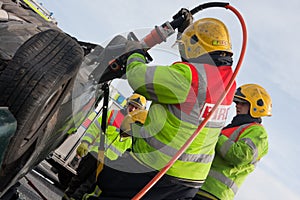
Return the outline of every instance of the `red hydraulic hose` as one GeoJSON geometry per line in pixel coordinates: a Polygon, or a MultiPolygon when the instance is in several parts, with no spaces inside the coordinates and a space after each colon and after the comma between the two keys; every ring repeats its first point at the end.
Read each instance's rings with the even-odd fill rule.
{"type": "Polygon", "coordinates": [[[241,24],[243,32],[243,41],[240,56],[237,65],[233,74],[229,82],[224,91],[206,118],[201,123],[193,134],[180,149],[165,166],[165,167],[161,169],[161,171],[157,173],[155,177],[138,193],[131,199],[133,200],[138,200],[142,198],[160,179],[170,168],[175,162],[185,151],[190,145],[200,132],[202,129],[206,124],[217,108],[221,103],[224,99],[229,90],[232,86],[239,71],[245,54],[247,42],[247,34],[246,25],[243,18],[239,12],[233,7],[229,5],[228,5],[224,8],[230,9],[238,18],[241,24]]]}

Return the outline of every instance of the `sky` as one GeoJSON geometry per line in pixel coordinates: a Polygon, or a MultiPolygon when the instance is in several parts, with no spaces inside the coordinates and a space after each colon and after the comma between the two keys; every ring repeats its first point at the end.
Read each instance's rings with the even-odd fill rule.
{"type": "MultiPolygon", "coordinates": [[[[256,169],[246,180],[239,191],[235,199],[240,200],[248,200],[252,199],[263,200],[270,199],[275,200],[284,199],[293,200],[300,199],[300,171],[298,167],[300,163],[300,150],[299,146],[300,134],[297,130],[298,117],[300,109],[300,93],[298,88],[300,84],[298,60],[298,55],[300,40],[300,15],[299,17],[300,0],[290,0],[285,3],[279,0],[251,1],[230,0],[217,2],[228,2],[241,13],[246,23],[248,32],[247,50],[242,67],[236,80],[238,85],[249,83],[256,83],[264,87],[272,97],[273,103],[273,117],[263,118],[263,123],[269,135],[269,153],[258,164],[256,169]]],[[[102,44],[118,34],[131,31],[150,30],[156,25],[160,25],[166,21],[171,21],[174,14],[182,7],[191,9],[201,4],[213,1],[179,0],[153,0],[149,1],[133,0],[112,0],[108,1],[84,0],[37,0],[53,13],[53,17],[58,21],[58,26],[64,31],[82,41],[102,44]]],[[[221,8],[210,8],[194,15],[195,20],[204,17],[215,17],[223,20],[230,32],[234,54],[234,67],[238,59],[242,41],[240,24],[235,15],[228,10],[221,8]]],[[[151,55],[155,58],[154,63],[171,64],[176,57],[172,51],[171,44],[166,44],[168,51],[163,44],[154,48],[151,55]]],[[[229,121],[234,114],[234,107],[232,107],[229,121]]],[[[124,86],[123,81],[120,85],[124,86]]]]}

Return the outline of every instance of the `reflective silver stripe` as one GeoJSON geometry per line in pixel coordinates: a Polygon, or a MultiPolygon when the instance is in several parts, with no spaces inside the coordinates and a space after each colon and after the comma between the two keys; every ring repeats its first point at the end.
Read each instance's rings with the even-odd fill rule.
{"type": "Polygon", "coordinates": [[[251,164],[256,164],[258,157],[258,150],[256,146],[250,138],[242,138],[241,140],[245,141],[245,142],[253,151],[253,158],[251,164]]]}
{"type": "MultiPolygon", "coordinates": [[[[86,137],[90,138],[93,143],[93,140],[95,140],[95,136],[92,134],[87,132],[84,136],[85,137],[86,137]]],[[[84,141],[90,144],[88,145],[92,144],[86,141],[84,141]]]]}
{"type": "Polygon", "coordinates": [[[158,101],[158,98],[155,92],[154,85],[154,80],[153,82],[154,77],[154,73],[155,73],[157,67],[155,66],[148,66],[146,70],[145,79],[145,83],[146,89],[149,95],[150,95],[150,99],[152,99],[154,101],[158,101]]]}
{"type": "Polygon", "coordinates": [[[208,122],[205,126],[205,127],[212,128],[220,128],[224,127],[224,122],[208,122]]]}
{"type": "Polygon", "coordinates": [[[234,194],[236,194],[239,188],[235,183],[235,182],[228,178],[224,175],[221,173],[211,169],[209,173],[209,177],[210,176],[218,180],[224,184],[233,191],[234,194]]]}
{"type": "Polygon", "coordinates": [[[94,146],[99,146],[100,142],[99,144],[99,141],[98,141],[94,143],[94,146]]]}
{"type": "Polygon", "coordinates": [[[239,138],[240,133],[242,130],[243,129],[251,124],[245,124],[243,125],[242,125],[238,128],[231,134],[229,138],[233,140],[234,141],[239,138]]]}
{"type": "Polygon", "coordinates": [[[206,98],[207,82],[207,77],[205,69],[203,64],[195,64],[197,72],[198,72],[198,94],[197,98],[198,102],[202,102],[201,106],[200,104],[199,107],[200,111],[199,110],[199,114],[201,110],[202,109],[205,103],[206,98]]]}
{"type": "MultiPolygon", "coordinates": [[[[197,72],[198,76],[198,82],[197,101],[193,106],[193,108],[189,114],[185,113],[181,110],[175,105],[168,105],[168,110],[175,116],[182,121],[190,123],[194,125],[199,125],[202,121],[203,120],[199,119],[199,115],[205,104],[207,87],[207,77],[205,69],[203,64],[199,64],[195,63],[194,66],[197,72]]],[[[225,121],[223,122],[208,121],[208,122],[205,127],[212,128],[222,128],[224,125],[225,121]]]]}
{"type": "Polygon", "coordinates": [[[228,139],[228,140],[224,142],[220,149],[220,152],[223,157],[225,157],[230,148],[234,143],[235,142],[230,139],[228,139]]]}
{"type": "Polygon", "coordinates": [[[99,197],[102,192],[100,188],[97,186],[96,186],[94,191],[91,193],[85,193],[83,197],[82,196],[82,200],[87,200],[91,198],[89,197],[99,197]]]}
{"type": "MultiPolygon", "coordinates": [[[[175,155],[176,154],[178,150],[163,143],[158,140],[154,137],[153,137],[143,128],[141,128],[140,133],[142,138],[151,146],[162,153],[167,155],[171,157],[175,155]]],[[[193,162],[208,163],[212,162],[214,155],[198,154],[191,154],[183,153],[179,158],[178,160],[185,161],[193,162]]]]}
{"type": "MultiPolygon", "coordinates": [[[[199,125],[202,120],[199,119],[199,114],[205,102],[206,96],[206,87],[207,87],[206,83],[207,81],[205,69],[203,64],[195,64],[194,66],[198,74],[198,83],[197,100],[194,105],[192,110],[190,114],[185,113],[176,107],[176,105],[168,105],[168,110],[175,116],[182,121],[190,123],[194,125],[199,125]],[[201,105],[198,104],[201,102],[201,105]]],[[[192,87],[190,88],[193,92],[194,91],[192,87]]],[[[196,94],[193,95],[196,96],[196,94]]]]}
{"type": "Polygon", "coordinates": [[[139,57],[133,57],[128,60],[127,61],[127,65],[131,64],[131,63],[136,61],[141,62],[145,64],[145,60],[139,57]]]}
{"type": "MultiPolygon", "coordinates": [[[[112,145],[109,146],[106,142],[104,145],[105,150],[107,151],[108,148],[116,154],[116,155],[121,156],[122,155],[122,151],[121,153],[117,148],[112,145]]],[[[99,146],[100,145],[99,141],[98,141],[94,143],[94,146],[99,146]]]]}
{"type": "Polygon", "coordinates": [[[94,191],[94,192],[96,196],[96,197],[100,197],[98,196],[100,195],[102,191],[97,185],[94,191]]]}
{"type": "MultiPolygon", "coordinates": [[[[238,128],[232,133],[227,141],[225,141],[220,149],[220,152],[223,157],[225,157],[231,146],[235,143],[234,141],[240,136],[240,132],[246,127],[250,125],[251,125],[251,123],[249,124],[250,123],[242,125],[238,128]]],[[[252,144],[254,145],[253,142],[252,144]]],[[[249,144],[248,145],[251,147],[249,144]]],[[[255,153],[257,154],[257,152],[255,153]]],[[[257,155],[255,156],[257,157],[257,155]]]]}
{"type": "Polygon", "coordinates": [[[113,111],[112,110],[113,114],[110,120],[108,125],[112,125],[115,120],[118,113],[117,111],[113,111]]]}
{"type": "MultiPolygon", "coordinates": [[[[123,153],[119,151],[115,146],[111,145],[110,144],[109,149],[115,153],[116,155],[121,156],[122,154],[123,153]]],[[[108,144],[105,143],[105,147],[107,150],[108,144]]]]}
{"type": "Polygon", "coordinates": [[[98,120],[95,120],[95,124],[97,127],[100,133],[101,129],[101,125],[98,120]]]}
{"type": "Polygon", "coordinates": [[[170,104],[168,105],[167,105],[169,112],[170,112],[175,116],[182,121],[190,123],[194,125],[199,125],[200,121],[199,122],[198,116],[195,116],[189,115],[183,112],[174,105],[170,104]]]}

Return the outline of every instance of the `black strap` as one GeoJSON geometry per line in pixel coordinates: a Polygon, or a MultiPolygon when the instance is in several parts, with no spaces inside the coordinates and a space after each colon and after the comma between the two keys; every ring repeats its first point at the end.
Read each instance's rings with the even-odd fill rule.
{"type": "Polygon", "coordinates": [[[103,107],[102,114],[101,129],[100,140],[99,149],[100,151],[104,151],[105,150],[104,147],[105,138],[104,138],[107,125],[107,115],[108,111],[109,93],[109,87],[108,83],[104,83],[102,86],[103,94],[103,107]]]}

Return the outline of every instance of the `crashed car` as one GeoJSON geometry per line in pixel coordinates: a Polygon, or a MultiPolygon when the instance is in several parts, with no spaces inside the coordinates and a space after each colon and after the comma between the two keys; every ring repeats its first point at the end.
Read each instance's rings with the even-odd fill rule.
{"type": "MultiPolygon", "coordinates": [[[[52,14],[34,0],[0,0],[0,131],[0,198],[23,177],[43,160],[62,143],[71,134],[77,130],[85,119],[97,108],[101,101],[109,97],[109,86],[112,80],[118,78],[125,78],[127,56],[126,43],[130,40],[139,41],[133,32],[129,32],[127,36],[117,35],[107,42],[104,48],[100,45],[79,41],[59,28],[52,14]]],[[[170,36],[168,28],[156,29],[156,36],[162,35],[160,31],[165,30],[168,34],[163,35],[170,36]]],[[[152,46],[166,39],[151,41],[158,37],[149,37],[152,46]]],[[[152,57],[145,51],[147,62],[152,61],[152,57]]],[[[153,36],[152,31],[149,35],[153,36]]]]}
{"type": "Polygon", "coordinates": [[[94,109],[97,103],[102,97],[102,92],[98,85],[88,78],[89,74],[99,63],[100,55],[103,50],[102,46],[79,41],[62,31],[57,25],[55,20],[48,11],[32,0],[0,0],[0,128],[0,139],[0,198],[16,183],[47,156],[53,150],[58,147],[72,130],[76,131],[76,129],[82,122],[94,109]]]}

